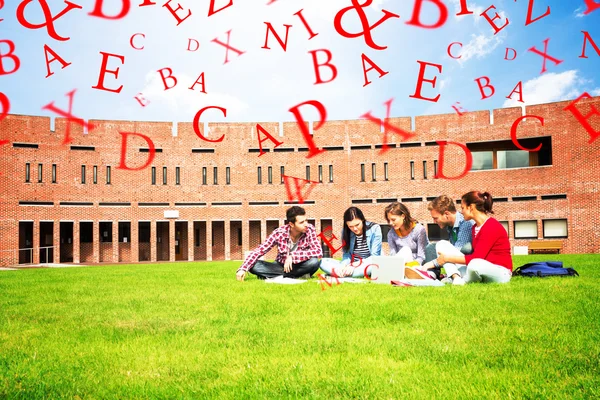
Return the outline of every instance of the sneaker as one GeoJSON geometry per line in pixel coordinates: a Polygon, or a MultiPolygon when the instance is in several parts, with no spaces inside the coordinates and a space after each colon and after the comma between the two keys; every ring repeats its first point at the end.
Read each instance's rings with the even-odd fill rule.
{"type": "Polygon", "coordinates": [[[306,274],[305,274],[297,278],[298,279],[302,279],[306,280],[311,279],[311,275],[308,273],[306,274]]]}
{"type": "Polygon", "coordinates": [[[429,280],[434,279],[429,275],[428,271],[424,271],[414,268],[406,268],[405,271],[405,275],[406,279],[427,279],[429,280]]]}
{"type": "Polygon", "coordinates": [[[463,279],[462,277],[458,276],[452,280],[452,284],[455,285],[465,285],[466,283],[463,279]]]}
{"type": "Polygon", "coordinates": [[[446,277],[442,279],[441,278],[441,282],[445,284],[450,284],[452,283],[452,279],[450,277],[446,277]]]}

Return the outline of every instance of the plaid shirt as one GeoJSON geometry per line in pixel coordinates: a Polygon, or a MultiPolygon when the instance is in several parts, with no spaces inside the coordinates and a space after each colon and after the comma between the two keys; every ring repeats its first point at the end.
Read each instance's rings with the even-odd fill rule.
{"type": "MultiPolygon", "coordinates": [[[[258,259],[265,254],[276,245],[278,246],[278,253],[276,261],[283,265],[287,256],[290,251],[291,242],[290,235],[290,226],[287,224],[278,228],[267,238],[265,242],[256,249],[250,253],[239,270],[247,271],[252,268],[258,259]]],[[[323,255],[321,246],[317,238],[316,231],[313,225],[308,224],[306,232],[299,237],[296,250],[291,253],[293,264],[297,264],[305,261],[311,258],[321,258],[323,255]]]]}
{"type": "Polygon", "coordinates": [[[448,232],[449,236],[449,240],[451,244],[455,247],[460,250],[465,244],[472,242],[472,226],[476,223],[473,220],[467,221],[464,218],[463,214],[457,211],[454,226],[446,228],[448,232]]]}

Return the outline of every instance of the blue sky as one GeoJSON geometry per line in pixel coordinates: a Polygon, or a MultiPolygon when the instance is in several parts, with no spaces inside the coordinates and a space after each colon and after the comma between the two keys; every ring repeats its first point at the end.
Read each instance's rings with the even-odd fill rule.
{"type": "MultiPolygon", "coordinates": [[[[55,116],[41,108],[54,100],[57,107],[67,109],[66,93],[76,88],[73,113],[80,118],[155,121],[191,122],[199,109],[211,105],[227,108],[227,119],[216,112],[206,113],[202,121],[293,121],[289,108],[308,100],[319,100],[326,106],[329,120],[354,119],[371,110],[378,116],[384,116],[384,102],[394,97],[391,116],[410,116],[451,113],[453,104],[459,101],[463,108],[472,111],[517,105],[506,98],[519,81],[523,82],[523,98],[528,105],[576,98],[584,91],[600,97],[600,57],[588,42],[586,59],[580,58],[585,30],[600,47],[600,9],[584,16],[584,0],[534,0],[533,17],[539,16],[550,6],[551,14],[525,27],[529,0],[468,0],[472,15],[457,16],[459,0],[444,0],[450,14],[446,23],[439,29],[425,29],[405,24],[411,17],[416,1],[375,0],[365,11],[371,25],[382,17],[382,8],[401,16],[390,19],[372,31],[375,42],[388,48],[382,51],[369,48],[362,37],[348,39],[335,32],[333,21],[336,13],[351,4],[351,0],[279,0],[267,6],[267,0],[233,0],[233,5],[207,18],[210,0],[170,0],[174,9],[181,3],[180,15],[185,16],[190,9],[193,14],[179,25],[160,0],[152,7],[137,7],[143,0],[135,0],[127,17],[116,21],[89,16],[95,1],[72,0],[84,9],[71,11],[55,22],[56,32],[71,39],[59,42],[50,37],[45,28],[30,30],[20,25],[16,17],[17,1],[9,1],[0,11],[0,38],[14,41],[21,66],[17,72],[0,76],[0,91],[9,97],[12,114],[55,116]],[[310,50],[330,49],[338,74],[333,82],[317,85],[310,50]],[[423,96],[442,95],[437,103],[408,97],[414,93],[419,72],[418,60],[443,65],[441,75],[433,68],[427,68],[426,78],[438,77],[436,87],[423,83],[423,96]],[[119,68],[119,77],[106,74],[105,85],[111,88],[124,87],[119,94],[93,89],[98,80],[102,59],[100,51],[125,56],[125,64],[111,57],[107,69],[119,68]],[[285,24],[291,24],[286,53],[271,36],[269,50],[262,49],[266,30],[264,22],[270,22],[282,36],[285,24]],[[58,61],[51,64],[53,75],[45,79],[44,43],[72,65],[62,69],[58,61]],[[496,35],[488,22],[479,14],[493,4],[502,18],[496,21],[500,26],[508,17],[510,24],[496,35]],[[361,57],[363,53],[389,74],[381,78],[375,70],[369,73],[370,85],[364,87],[361,57]],[[543,50],[543,40],[549,40],[548,55],[565,61],[559,65],[547,61],[547,72],[540,76],[543,57],[526,50],[533,47],[543,50]],[[488,76],[497,91],[493,97],[483,100],[474,79],[488,76]],[[246,51],[241,57],[230,51],[230,62],[224,65],[226,48],[210,41],[216,38],[224,42],[231,28],[231,46],[246,51]],[[175,88],[166,91],[157,70],[170,67],[179,82],[175,88]],[[446,50],[451,42],[463,42],[462,58],[458,61],[448,57],[446,50]],[[207,94],[188,89],[203,71],[205,76],[207,94]],[[300,10],[316,36],[312,39],[295,13],[300,10]],[[145,47],[142,51],[131,48],[130,39],[134,33],[143,33],[146,38],[136,37],[136,45],[145,47]],[[503,60],[507,46],[518,51],[515,61],[503,60]],[[141,91],[151,103],[143,108],[133,97],[141,91]],[[200,45],[198,52],[187,51],[189,38],[197,40],[200,45]]],[[[341,20],[347,32],[358,32],[362,29],[355,11],[349,11],[341,20]]],[[[37,0],[26,7],[25,15],[32,24],[44,22],[37,0]]],[[[422,10],[422,21],[429,23],[437,20],[438,8],[426,1],[422,10]]],[[[120,12],[122,0],[103,0],[106,15],[120,12]]],[[[66,6],[62,1],[48,0],[54,15],[66,6]]],[[[307,108],[304,115],[308,119],[317,119],[317,113],[307,108]]],[[[216,9],[226,5],[229,0],[215,0],[216,9]]],[[[5,55],[9,46],[2,42],[0,52],[5,55]]],[[[12,67],[11,61],[4,58],[4,70],[12,67]]],[[[323,78],[331,73],[324,67],[323,78]]]]}

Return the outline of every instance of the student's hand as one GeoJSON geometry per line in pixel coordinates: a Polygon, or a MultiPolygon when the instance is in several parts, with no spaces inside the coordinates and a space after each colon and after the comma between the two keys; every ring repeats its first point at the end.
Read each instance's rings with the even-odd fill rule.
{"type": "Polygon", "coordinates": [[[447,262],[445,255],[443,253],[439,253],[439,255],[437,259],[438,264],[441,266],[447,262]]]}
{"type": "Polygon", "coordinates": [[[286,258],[284,265],[284,272],[287,273],[291,272],[292,270],[292,256],[290,255],[289,254],[286,258]]]}
{"type": "Polygon", "coordinates": [[[248,272],[240,269],[236,274],[236,279],[239,281],[244,281],[245,278],[248,272]]]}
{"type": "Polygon", "coordinates": [[[354,271],[354,267],[350,266],[347,266],[343,268],[341,272],[342,272],[341,277],[343,277],[352,276],[352,275],[354,271]]]}
{"type": "Polygon", "coordinates": [[[425,263],[421,268],[421,269],[426,270],[432,269],[436,267],[435,266],[432,261],[425,263]]]}

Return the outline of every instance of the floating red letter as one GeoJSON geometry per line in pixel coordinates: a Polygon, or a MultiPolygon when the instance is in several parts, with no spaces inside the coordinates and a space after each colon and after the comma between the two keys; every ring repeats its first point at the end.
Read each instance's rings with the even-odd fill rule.
{"type": "Polygon", "coordinates": [[[221,8],[217,10],[214,10],[214,6],[215,0],[211,0],[211,3],[209,8],[208,17],[212,16],[212,15],[217,13],[233,5],[233,0],[230,1],[229,4],[228,4],[221,8]]]}
{"type": "Polygon", "coordinates": [[[83,126],[89,132],[94,128],[94,124],[89,124],[81,119],[74,116],[72,113],[73,100],[76,89],[75,89],[67,93],[67,96],[69,96],[69,106],[68,111],[64,111],[54,106],[54,102],[49,103],[42,108],[43,110],[47,110],[55,113],[63,117],[68,118],[64,141],[61,143],[64,145],[70,143],[72,140],[70,136],[70,130],[71,122],[75,122],[83,126]]]}
{"type": "Polygon", "coordinates": [[[411,97],[429,101],[436,102],[438,101],[441,95],[439,94],[434,98],[426,98],[421,95],[422,86],[423,82],[427,82],[432,83],[433,88],[435,88],[437,77],[435,77],[432,79],[424,79],[425,70],[427,66],[433,66],[437,68],[440,73],[442,73],[442,65],[425,62],[417,60],[420,65],[420,70],[418,79],[415,93],[408,96],[411,97]]]}
{"type": "Polygon", "coordinates": [[[194,90],[194,86],[199,83],[200,84],[202,85],[202,89],[201,92],[206,94],[204,78],[204,72],[202,72],[193,85],[189,88],[187,89],[194,90]]]}
{"type": "Polygon", "coordinates": [[[119,132],[122,136],[121,151],[120,164],[116,169],[122,169],[134,171],[141,170],[145,168],[151,164],[155,156],[155,148],[154,144],[151,139],[147,136],[143,134],[132,132],[119,132]],[[145,164],[139,167],[135,168],[131,168],[127,167],[125,161],[126,161],[127,139],[129,135],[134,135],[143,138],[147,143],[149,147],[149,155],[147,160],[145,164]]]}
{"type": "Polygon", "coordinates": [[[506,48],[505,59],[506,60],[511,61],[516,59],[517,55],[517,53],[515,49],[510,48],[506,48]],[[513,52],[513,58],[510,59],[508,58],[509,50],[512,50],[513,52]]]}
{"type": "Polygon", "coordinates": [[[331,237],[332,235],[332,239],[327,238],[324,233],[332,230],[332,226],[328,226],[327,228],[318,235],[318,237],[322,239],[328,247],[330,249],[331,253],[330,255],[332,256],[337,252],[344,247],[346,243],[342,239],[342,243],[341,246],[336,249],[332,244],[333,239],[334,240],[338,240],[338,239],[333,232],[332,232],[331,237]]]}
{"type": "Polygon", "coordinates": [[[383,144],[381,151],[379,153],[380,155],[386,152],[390,148],[387,144],[388,132],[388,128],[394,133],[399,134],[403,139],[407,139],[415,135],[389,124],[388,120],[390,115],[393,98],[384,103],[386,106],[386,118],[383,120],[377,118],[372,115],[370,111],[362,115],[360,118],[365,118],[375,123],[380,127],[383,125],[384,129],[384,133],[383,144]]]}
{"type": "Polygon", "coordinates": [[[448,16],[448,10],[445,4],[439,0],[416,0],[415,6],[411,20],[408,21],[407,24],[417,26],[424,28],[438,28],[444,25],[447,20],[448,16]],[[421,9],[423,1],[428,1],[436,5],[440,11],[440,15],[438,20],[435,24],[431,25],[425,25],[420,22],[420,17],[421,9]]]}
{"type": "Polygon", "coordinates": [[[493,27],[494,31],[494,35],[495,35],[508,25],[509,25],[509,21],[507,17],[506,22],[503,26],[499,27],[493,22],[493,21],[500,18],[499,14],[495,12],[495,16],[491,19],[487,14],[487,13],[491,8],[496,9],[494,5],[492,5],[481,14],[480,15],[484,17],[490,24],[493,27]]]}
{"type": "Polygon", "coordinates": [[[194,118],[193,124],[193,128],[198,137],[199,137],[203,140],[214,143],[223,141],[225,135],[222,135],[219,139],[215,140],[211,140],[205,137],[202,133],[199,127],[200,118],[204,111],[208,109],[217,109],[222,111],[225,118],[227,110],[224,108],[216,106],[208,106],[203,108],[197,112],[194,118]]]}
{"type": "Polygon", "coordinates": [[[582,54],[579,58],[588,58],[585,53],[586,49],[586,44],[588,40],[595,50],[600,57],[600,50],[591,37],[587,31],[581,31],[584,35],[584,41],[583,45],[582,54]]]}
{"type": "Polygon", "coordinates": [[[177,7],[178,8],[174,9],[173,9],[169,3],[173,0],[169,0],[161,7],[165,7],[168,9],[178,22],[177,21],[177,26],[178,26],[192,14],[191,10],[188,9],[188,13],[184,18],[180,18],[177,13],[177,11],[182,10],[184,10],[178,2],[177,7]]]}
{"type": "Polygon", "coordinates": [[[294,201],[295,198],[297,198],[299,204],[303,204],[305,199],[307,198],[314,187],[319,182],[305,180],[305,179],[287,176],[283,175],[288,201],[294,201]],[[308,183],[310,183],[309,187],[303,195],[302,190],[308,183]],[[292,189],[290,186],[290,180],[292,180],[294,185],[294,193],[292,193],[292,189]],[[297,182],[302,181],[302,186],[297,182]]]}
{"type": "Polygon", "coordinates": [[[525,148],[518,142],[517,135],[517,129],[520,122],[526,118],[534,118],[540,121],[542,126],[544,126],[544,118],[538,116],[532,115],[526,115],[516,119],[511,128],[511,138],[516,147],[522,150],[530,152],[536,152],[540,150],[542,146],[540,142],[539,146],[534,149],[525,148]]]}
{"type": "Polygon", "coordinates": [[[226,64],[229,62],[228,55],[230,49],[235,52],[239,54],[239,56],[240,56],[246,52],[244,52],[232,47],[229,45],[230,39],[230,34],[232,30],[230,28],[230,30],[226,32],[227,36],[227,42],[226,44],[220,41],[216,38],[211,41],[214,42],[223,46],[226,47],[226,55],[224,64],[226,64]]]}
{"type": "Polygon", "coordinates": [[[50,63],[54,61],[59,61],[62,65],[62,69],[66,68],[68,66],[72,64],[64,61],[61,57],[48,46],[44,44],[44,50],[48,74],[47,74],[46,78],[47,78],[55,73],[50,71],[50,63]],[[53,57],[52,59],[48,59],[48,53],[50,53],[53,57]]]}
{"type": "Polygon", "coordinates": [[[546,66],[546,59],[548,59],[553,62],[557,65],[561,64],[564,60],[559,60],[553,57],[547,55],[547,50],[549,39],[549,38],[545,40],[544,41],[544,49],[543,53],[535,48],[535,47],[530,48],[528,51],[530,51],[540,55],[543,57],[543,65],[541,73],[542,74],[547,71],[546,66]]]}
{"type": "Polygon", "coordinates": [[[439,160],[439,168],[438,172],[435,177],[437,179],[441,178],[446,179],[452,180],[459,179],[463,177],[471,170],[472,164],[472,155],[469,149],[463,144],[455,142],[447,141],[436,141],[440,145],[439,160]],[[465,167],[463,171],[459,176],[455,177],[448,177],[443,174],[444,158],[445,148],[447,144],[454,144],[458,146],[465,152],[466,156],[466,163],[465,167]]]}
{"type": "Polygon", "coordinates": [[[518,93],[519,95],[519,99],[518,101],[523,103],[524,102],[523,99],[522,90],[523,92],[522,85],[522,81],[520,81],[515,87],[511,93],[505,98],[512,99],[512,95],[515,93],[518,93]]]}
{"type": "Polygon", "coordinates": [[[139,48],[134,45],[133,41],[136,36],[143,36],[141,37],[145,38],[145,34],[141,33],[137,33],[131,36],[130,43],[131,47],[137,50],[143,50],[144,48],[144,46],[140,47],[139,48]]]}
{"type": "Polygon", "coordinates": [[[314,131],[318,130],[325,122],[327,117],[327,112],[323,104],[318,101],[314,100],[310,100],[299,104],[289,109],[289,110],[295,117],[300,130],[306,143],[307,143],[309,150],[308,156],[305,158],[311,158],[326,151],[326,150],[317,148],[307,126],[306,125],[299,110],[300,107],[304,105],[310,105],[316,108],[319,112],[320,118],[319,123],[315,129],[314,127],[314,131]]]}
{"type": "Polygon", "coordinates": [[[593,127],[589,124],[587,120],[596,115],[600,116],[600,112],[591,104],[590,105],[591,110],[588,114],[584,116],[575,106],[580,100],[584,99],[593,98],[586,92],[585,92],[575,100],[568,105],[564,110],[568,110],[573,113],[575,117],[583,127],[587,130],[590,135],[589,143],[591,143],[597,139],[600,135],[600,131],[595,131],[593,127]]]}
{"type": "Polygon", "coordinates": [[[460,45],[461,49],[463,46],[463,44],[459,42],[452,42],[448,47],[447,52],[449,56],[450,57],[454,59],[459,59],[463,56],[461,55],[457,56],[457,57],[452,55],[451,53],[451,49],[453,45],[457,44],[460,45]]]}
{"type": "Polygon", "coordinates": [[[279,146],[284,143],[283,142],[279,142],[267,131],[259,124],[256,125],[257,131],[257,135],[259,142],[259,146],[260,152],[259,157],[265,154],[262,147],[262,143],[265,141],[269,140],[276,145],[273,147],[275,148],[279,146]],[[261,140],[260,133],[263,133],[266,137],[262,139],[261,140]]]}
{"type": "Polygon", "coordinates": [[[305,19],[302,14],[303,9],[302,9],[297,12],[293,14],[296,15],[301,19],[301,21],[307,30],[310,35],[309,40],[318,35],[318,33],[315,33],[313,32],[305,19]]]}
{"type": "Polygon", "coordinates": [[[365,83],[363,86],[364,87],[371,83],[372,82],[368,80],[367,73],[370,71],[374,69],[380,74],[379,79],[389,73],[389,71],[384,71],[376,64],[371,60],[363,53],[361,56],[362,60],[363,68],[365,83]],[[366,69],[365,61],[366,62],[368,62],[371,66],[370,68],[366,69]]]}
{"type": "Polygon", "coordinates": [[[0,44],[4,43],[8,44],[9,49],[7,54],[0,54],[0,75],[6,75],[11,74],[17,71],[20,67],[20,59],[14,54],[15,48],[15,43],[10,40],[0,40],[0,44]],[[12,59],[14,64],[14,68],[10,71],[4,70],[4,64],[3,60],[5,57],[12,59]]]}
{"type": "Polygon", "coordinates": [[[108,16],[102,11],[103,1],[105,0],[96,0],[94,10],[87,15],[89,15],[101,18],[113,20],[124,18],[128,13],[130,9],[130,0],[122,0],[122,6],[121,11],[118,15],[114,16],[108,16]]]}
{"type": "Polygon", "coordinates": [[[495,89],[493,85],[490,85],[490,79],[486,76],[482,76],[484,77],[477,78],[474,80],[478,83],[479,89],[482,95],[482,100],[484,100],[487,98],[492,97],[495,93],[495,89]],[[486,95],[484,91],[485,86],[491,89],[491,91],[490,95],[486,95]],[[486,82],[483,86],[481,83],[482,78],[486,80],[486,82]]]}
{"type": "Polygon", "coordinates": [[[329,50],[325,49],[320,49],[318,50],[313,50],[308,52],[312,55],[315,73],[317,81],[316,80],[315,85],[319,84],[328,83],[334,80],[337,76],[337,69],[334,65],[330,63],[332,59],[332,54],[329,50]],[[319,70],[322,67],[329,67],[332,73],[332,76],[329,80],[325,81],[322,80],[319,70]],[[317,52],[326,52],[327,60],[323,63],[319,65],[317,58],[317,52]]]}
{"type": "Polygon", "coordinates": [[[112,70],[107,70],[108,57],[115,57],[120,59],[123,65],[126,57],[118,55],[107,53],[101,52],[99,53],[103,55],[101,68],[99,78],[97,85],[91,88],[102,90],[118,93],[120,93],[123,87],[123,84],[117,89],[109,89],[104,87],[104,81],[105,73],[109,72],[115,76],[115,78],[118,78],[118,74],[119,68],[112,70]]]}
{"type": "Polygon", "coordinates": [[[269,49],[268,44],[269,32],[271,32],[275,37],[278,42],[285,52],[287,49],[287,45],[289,29],[293,26],[291,25],[284,24],[285,28],[286,26],[285,40],[282,40],[275,30],[274,29],[271,23],[265,22],[264,22],[267,26],[265,42],[264,46],[261,48],[265,49],[269,49]]]}

